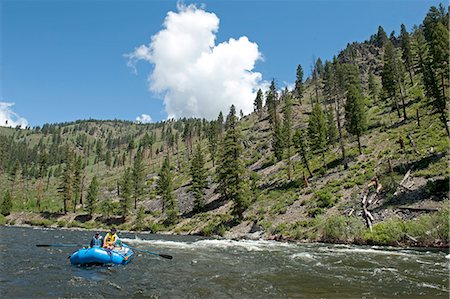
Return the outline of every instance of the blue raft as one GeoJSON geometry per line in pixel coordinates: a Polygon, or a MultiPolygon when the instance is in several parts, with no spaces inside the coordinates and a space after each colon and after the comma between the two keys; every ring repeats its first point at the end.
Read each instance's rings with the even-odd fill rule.
{"type": "Polygon", "coordinates": [[[112,250],[106,250],[102,248],[98,247],[86,248],[80,249],[72,254],[70,257],[71,264],[76,265],[120,265],[120,264],[124,265],[130,262],[130,260],[134,257],[134,253],[131,248],[125,246],[117,247],[112,250]]]}

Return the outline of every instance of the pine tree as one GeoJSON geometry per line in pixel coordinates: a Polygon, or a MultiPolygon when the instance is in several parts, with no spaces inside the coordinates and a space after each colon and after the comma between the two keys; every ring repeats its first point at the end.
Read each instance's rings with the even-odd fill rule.
{"type": "Polygon", "coordinates": [[[41,198],[42,194],[43,182],[42,182],[44,174],[47,172],[48,164],[48,155],[46,151],[44,150],[41,154],[39,158],[39,181],[38,188],[37,205],[39,212],[41,209],[41,198]]]}
{"type": "Polygon", "coordinates": [[[144,225],[145,211],[143,207],[140,207],[137,214],[134,225],[135,229],[136,230],[141,231],[143,229],[144,225]]]}
{"type": "Polygon", "coordinates": [[[285,105],[283,111],[283,147],[286,151],[288,180],[290,181],[292,178],[292,166],[291,157],[292,137],[293,134],[292,129],[293,126],[292,121],[292,100],[290,95],[285,97],[285,105]]]}
{"type": "Polygon", "coordinates": [[[196,151],[191,162],[190,173],[192,179],[192,183],[191,190],[194,194],[195,199],[194,204],[194,211],[198,212],[202,210],[204,206],[204,191],[207,187],[207,172],[205,168],[205,163],[201,146],[200,142],[198,141],[196,151]]]}
{"type": "Polygon", "coordinates": [[[96,155],[95,164],[96,164],[103,160],[103,152],[104,150],[103,143],[102,139],[98,139],[97,141],[96,148],[96,155]]]}
{"type": "Polygon", "coordinates": [[[85,208],[88,213],[91,218],[96,208],[98,194],[99,192],[99,186],[96,175],[94,176],[88,188],[88,191],[86,199],[86,206],[85,208]]]}
{"type": "Polygon", "coordinates": [[[9,190],[6,190],[4,195],[0,209],[2,211],[0,211],[2,215],[7,216],[11,213],[12,207],[12,198],[11,194],[9,190]]]}
{"type": "Polygon", "coordinates": [[[327,138],[326,134],[327,130],[326,123],[326,118],[320,106],[320,104],[316,103],[309,117],[308,128],[308,133],[311,146],[313,150],[317,150],[321,153],[323,158],[324,168],[326,164],[325,157],[325,153],[327,145],[327,138]]]}
{"type": "Polygon", "coordinates": [[[175,198],[173,194],[173,176],[171,170],[169,158],[167,155],[163,163],[159,174],[159,178],[157,182],[157,191],[159,196],[160,194],[162,201],[162,209],[166,216],[166,223],[171,224],[176,220],[178,212],[178,207],[177,207],[175,198]]]}
{"type": "Polygon", "coordinates": [[[133,187],[134,207],[135,211],[137,208],[137,201],[140,199],[144,192],[145,178],[145,173],[142,148],[139,148],[136,154],[134,161],[134,166],[132,172],[133,187]]]}
{"type": "Polygon", "coordinates": [[[73,195],[74,193],[73,200],[73,212],[75,213],[76,211],[76,207],[78,198],[80,198],[82,174],[83,170],[83,161],[81,156],[77,156],[79,157],[75,157],[74,162],[73,183],[73,195]]]}
{"type": "Polygon", "coordinates": [[[256,97],[254,103],[254,111],[257,113],[259,118],[261,118],[263,110],[263,94],[261,89],[258,89],[256,97]]]}
{"type": "Polygon", "coordinates": [[[368,82],[368,86],[369,94],[372,98],[374,103],[376,102],[378,97],[379,91],[379,87],[374,75],[371,73],[369,73],[368,82]]]}
{"type": "Polygon", "coordinates": [[[218,189],[223,198],[233,202],[233,214],[239,218],[237,219],[242,219],[243,213],[248,208],[249,200],[248,185],[245,176],[245,168],[242,159],[243,149],[241,143],[241,137],[237,122],[235,107],[232,105],[226,121],[226,131],[221,148],[221,158],[219,162],[220,165],[216,168],[219,184],[218,189]]]}
{"type": "Polygon", "coordinates": [[[401,40],[402,58],[408,72],[410,80],[411,86],[413,86],[413,58],[412,53],[410,36],[404,24],[402,24],[401,27],[401,31],[400,38],[401,40]]]}
{"type": "Polygon", "coordinates": [[[303,86],[303,75],[304,77],[303,70],[301,64],[299,64],[297,68],[295,85],[294,90],[295,97],[299,100],[299,101],[301,105],[301,100],[303,96],[304,87],[303,86]]]}
{"type": "Polygon", "coordinates": [[[214,168],[215,166],[216,157],[218,146],[219,138],[218,134],[219,128],[218,130],[219,124],[215,121],[211,121],[209,125],[208,134],[207,133],[208,139],[208,147],[213,165],[214,168]]]}
{"type": "Polygon", "coordinates": [[[398,75],[396,70],[398,69],[397,64],[396,55],[394,47],[391,42],[387,42],[385,46],[384,60],[384,64],[382,74],[382,85],[385,90],[387,95],[391,98],[397,111],[398,117],[401,118],[400,110],[397,98],[397,87],[398,89],[397,80],[398,75]]]}
{"type": "Polygon", "coordinates": [[[360,90],[355,86],[350,86],[347,96],[347,100],[345,104],[345,117],[346,121],[345,125],[348,132],[353,135],[357,136],[358,145],[359,153],[362,154],[360,139],[361,135],[367,130],[367,122],[366,109],[362,95],[360,90]]]}
{"type": "Polygon", "coordinates": [[[334,114],[333,109],[328,109],[326,114],[327,120],[327,142],[329,146],[330,146],[334,145],[337,141],[338,137],[338,131],[335,122],[334,118],[334,114]]]}
{"type": "Polygon", "coordinates": [[[65,153],[65,163],[64,170],[61,176],[61,182],[58,190],[62,197],[63,201],[63,210],[64,214],[67,214],[68,208],[68,203],[72,202],[73,196],[73,169],[74,167],[73,154],[72,150],[69,145],[70,144],[66,144],[65,153]]]}
{"type": "Polygon", "coordinates": [[[112,161],[111,152],[112,151],[108,150],[105,155],[105,165],[109,168],[111,168],[112,164],[112,161]]]}
{"type": "Polygon", "coordinates": [[[274,127],[276,122],[278,121],[277,111],[278,101],[278,94],[276,90],[275,80],[273,79],[271,82],[269,89],[266,96],[266,105],[268,110],[269,116],[269,123],[274,127]]]}
{"type": "Polygon", "coordinates": [[[121,216],[125,219],[129,212],[130,207],[130,203],[132,195],[132,187],[133,189],[132,180],[132,174],[129,168],[127,168],[124,173],[122,177],[120,185],[121,189],[120,196],[120,200],[121,216]]]}
{"type": "Polygon", "coordinates": [[[382,26],[379,26],[378,28],[378,32],[376,38],[376,45],[381,48],[384,47],[384,46],[388,40],[387,35],[382,26]]]}
{"type": "Polygon", "coordinates": [[[301,156],[306,169],[307,169],[310,176],[312,177],[312,173],[309,166],[308,159],[308,148],[304,130],[300,129],[297,129],[293,137],[293,143],[297,151],[301,156]]]}

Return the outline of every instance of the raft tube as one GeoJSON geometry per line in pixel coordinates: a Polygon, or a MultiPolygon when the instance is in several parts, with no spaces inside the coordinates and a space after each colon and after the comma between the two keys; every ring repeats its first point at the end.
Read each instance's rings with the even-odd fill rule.
{"type": "Polygon", "coordinates": [[[124,247],[117,247],[112,250],[106,250],[100,247],[84,248],[79,250],[75,252],[70,256],[70,260],[71,264],[76,265],[120,265],[120,264],[124,265],[130,262],[130,260],[135,256],[131,248],[123,246],[124,247]]]}

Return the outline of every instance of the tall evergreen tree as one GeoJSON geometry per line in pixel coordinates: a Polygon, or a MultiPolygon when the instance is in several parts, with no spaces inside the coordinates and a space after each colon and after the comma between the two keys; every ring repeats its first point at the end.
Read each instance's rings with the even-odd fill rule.
{"type": "Polygon", "coordinates": [[[263,94],[261,89],[258,89],[256,97],[254,103],[254,111],[257,113],[259,118],[261,118],[263,110],[263,94]]]}
{"type": "MultiPolygon", "coordinates": [[[[382,74],[382,81],[383,89],[385,89],[386,93],[392,100],[396,109],[399,118],[401,118],[400,109],[398,102],[397,96],[398,90],[398,62],[396,57],[395,49],[393,45],[390,41],[385,44],[384,63],[382,74]]],[[[406,112],[404,112],[404,118],[406,118],[406,112]]]]}
{"type": "Polygon", "coordinates": [[[308,148],[307,141],[306,139],[304,130],[300,129],[297,129],[293,137],[293,142],[295,147],[297,151],[301,156],[305,167],[308,171],[309,174],[312,178],[312,174],[308,161],[308,148]]]}
{"type": "Polygon", "coordinates": [[[404,24],[403,25],[402,23],[401,28],[400,38],[401,40],[402,58],[408,72],[410,80],[411,86],[413,86],[413,57],[412,53],[410,36],[404,24]]]}
{"type": "Polygon", "coordinates": [[[292,100],[290,95],[285,97],[285,103],[283,111],[283,147],[286,151],[287,165],[287,173],[289,182],[292,178],[292,175],[291,148],[293,144],[292,139],[293,132],[292,131],[293,124],[292,121],[292,100]]]}
{"type": "Polygon", "coordinates": [[[205,168],[205,163],[203,154],[200,142],[197,143],[196,151],[191,162],[190,172],[192,180],[191,190],[194,194],[195,199],[194,204],[194,211],[198,212],[202,210],[204,206],[204,191],[207,187],[207,172],[205,168]]]}
{"type": "Polygon", "coordinates": [[[40,154],[39,161],[39,179],[38,190],[37,201],[37,205],[39,212],[41,209],[41,201],[43,184],[42,180],[44,175],[47,171],[48,167],[48,155],[46,151],[45,150],[40,154]]]}
{"type": "Polygon", "coordinates": [[[72,202],[73,196],[73,170],[74,166],[73,155],[72,149],[71,149],[69,144],[66,144],[65,153],[65,158],[64,162],[65,162],[64,170],[61,176],[61,182],[58,190],[62,197],[63,201],[63,210],[64,214],[67,214],[68,208],[68,203],[72,202]]]}
{"type": "Polygon", "coordinates": [[[249,198],[248,185],[246,181],[245,170],[244,164],[242,160],[243,149],[241,143],[241,138],[240,131],[238,127],[236,113],[234,105],[231,105],[230,112],[227,117],[226,127],[226,131],[221,148],[221,158],[219,162],[220,166],[216,168],[219,184],[218,189],[222,197],[233,202],[233,214],[239,218],[237,219],[242,219],[243,213],[247,208],[249,203],[249,198]]]}
{"type": "Polygon", "coordinates": [[[374,103],[376,102],[378,97],[379,91],[379,87],[374,75],[372,74],[374,73],[369,73],[368,82],[368,86],[369,94],[371,97],[374,103]]]}
{"type": "Polygon", "coordinates": [[[211,158],[213,165],[215,168],[215,164],[218,147],[219,139],[219,129],[218,127],[220,126],[217,121],[211,121],[209,126],[208,135],[207,133],[208,139],[208,147],[211,158]]]}
{"type": "Polygon", "coordinates": [[[278,120],[277,112],[278,100],[278,94],[276,88],[275,81],[274,78],[271,82],[269,89],[266,96],[266,104],[269,116],[269,122],[272,126],[273,129],[275,127],[278,120]]]}
{"type": "Polygon", "coordinates": [[[126,218],[129,213],[130,206],[131,202],[133,184],[132,183],[132,174],[130,170],[130,168],[127,168],[124,173],[121,180],[120,184],[121,186],[120,199],[121,217],[126,218]]]}
{"type": "Polygon", "coordinates": [[[144,192],[145,178],[145,171],[143,159],[143,152],[141,146],[137,151],[134,161],[134,164],[132,172],[133,188],[134,208],[136,211],[137,207],[137,201],[140,199],[144,192]]]}
{"type": "Polygon", "coordinates": [[[333,109],[328,109],[326,114],[327,120],[327,142],[329,146],[331,146],[335,144],[338,138],[338,132],[335,121],[333,109]]]}
{"type": "Polygon", "coordinates": [[[99,186],[96,175],[94,176],[88,188],[88,191],[86,199],[86,206],[85,208],[88,213],[91,218],[96,208],[98,194],[99,192],[99,186]]]}
{"type": "Polygon", "coordinates": [[[299,101],[301,105],[301,100],[303,96],[304,87],[303,84],[303,77],[304,75],[303,70],[301,64],[299,64],[297,68],[296,75],[296,80],[295,82],[294,93],[295,96],[299,101]]]}
{"type": "Polygon", "coordinates": [[[376,45],[381,48],[384,47],[384,46],[388,40],[387,35],[382,26],[379,26],[378,28],[378,32],[376,38],[376,45]]]}
{"type": "Polygon", "coordinates": [[[364,102],[361,92],[356,86],[350,86],[349,90],[347,94],[347,100],[345,104],[345,110],[346,128],[349,133],[357,137],[359,153],[362,154],[360,138],[364,131],[368,130],[367,129],[366,108],[364,102]]]}
{"type": "Polygon", "coordinates": [[[159,174],[159,178],[157,182],[157,193],[161,196],[162,202],[162,209],[166,216],[166,222],[170,224],[176,220],[178,212],[178,209],[175,198],[173,194],[173,176],[171,170],[169,158],[167,155],[163,163],[159,174]]]}
{"type": "Polygon", "coordinates": [[[323,155],[324,168],[326,164],[325,157],[325,153],[327,145],[327,138],[326,134],[327,130],[326,122],[326,118],[320,106],[320,104],[316,103],[309,117],[308,128],[308,133],[311,146],[313,150],[317,150],[323,155]]]}

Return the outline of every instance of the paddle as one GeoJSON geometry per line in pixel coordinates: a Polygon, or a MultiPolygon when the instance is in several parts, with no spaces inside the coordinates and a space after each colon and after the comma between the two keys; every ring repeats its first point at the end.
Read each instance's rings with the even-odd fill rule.
{"type": "MultiPolygon", "coordinates": [[[[149,251],[136,248],[133,248],[133,250],[134,250],[150,254],[159,256],[166,259],[173,259],[173,256],[169,255],[163,254],[158,253],[149,251]]],[[[129,245],[123,244],[127,246],[129,245]]]]}
{"type": "Polygon", "coordinates": [[[88,245],[78,244],[36,244],[36,247],[81,247],[86,246],[88,245]]]}

